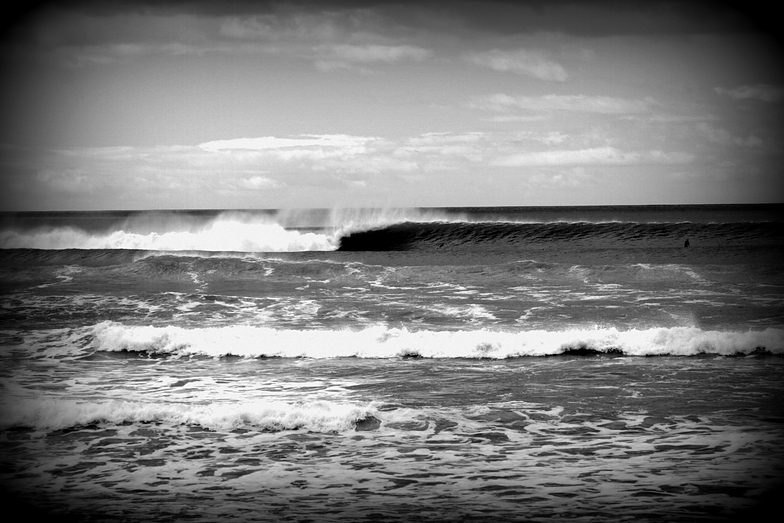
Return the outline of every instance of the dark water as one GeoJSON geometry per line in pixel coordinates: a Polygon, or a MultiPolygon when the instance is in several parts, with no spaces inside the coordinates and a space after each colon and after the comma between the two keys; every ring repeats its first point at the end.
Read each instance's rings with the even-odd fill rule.
{"type": "Polygon", "coordinates": [[[0,220],[0,385],[0,481],[10,497],[46,513],[87,521],[608,521],[711,521],[747,518],[778,485],[784,466],[784,278],[781,268],[784,234],[780,206],[665,206],[650,207],[240,211],[184,211],[4,214],[0,220]]]}

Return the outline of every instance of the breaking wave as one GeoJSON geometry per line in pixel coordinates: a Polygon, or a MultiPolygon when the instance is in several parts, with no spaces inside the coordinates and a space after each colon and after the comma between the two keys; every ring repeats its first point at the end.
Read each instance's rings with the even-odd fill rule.
{"type": "Polygon", "coordinates": [[[401,209],[341,209],[332,211],[320,210],[284,211],[179,212],[169,211],[126,213],[99,213],[86,217],[75,217],[66,213],[62,216],[32,215],[16,219],[5,218],[0,229],[0,249],[34,249],[57,250],[73,249],[106,250],[117,249],[147,251],[272,252],[329,251],[337,249],[341,236],[356,230],[366,230],[398,223],[428,223],[438,220],[462,220],[463,216],[455,213],[449,214],[435,210],[401,209]]]}
{"type": "Polygon", "coordinates": [[[620,330],[615,328],[592,328],[563,330],[495,331],[489,329],[448,331],[399,329],[382,326],[367,327],[360,330],[342,329],[320,329],[300,330],[241,325],[189,329],[177,326],[131,326],[108,321],[92,326],[60,331],[44,336],[29,335],[25,344],[41,356],[56,358],[86,357],[98,353],[112,353],[148,357],[220,357],[233,356],[249,358],[275,357],[286,358],[482,358],[501,359],[518,357],[599,354],[614,354],[632,356],[693,356],[702,355],[735,356],[761,354],[784,355],[784,330],[775,328],[756,331],[716,331],[685,327],[620,330]]]}
{"type": "Polygon", "coordinates": [[[173,211],[110,213],[52,216],[34,214],[12,219],[6,216],[0,224],[0,249],[65,249],[169,251],[250,252],[347,251],[394,251],[398,250],[485,247],[504,248],[536,243],[573,242],[589,239],[594,242],[679,241],[687,237],[704,244],[724,245],[728,242],[784,241],[784,224],[777,221],[702,222],[572,221],[526,221],[524,215],[506,221],[504,217],[463,210],[390,208],[283,211],[173,211]]]}
{"type": "Polygon", "coordinates": [[[13,403],[3,402],[0,406],[3,415],[0,421],[0,430],[16,427],[32,428],[42,430],[58,430],[100,423],[117,425],[125,423],[165,423],[171,425],[189,425],[217,431],[226,431],[251,428],[257,430],[273,432],[285,430],[306,430],[322,432],[351,430],[364,421],[373,419],[374,408],[370,405],[360,405],[320,400],[292,403],[265,400],[245,401],[238,403],[212,403],[204,405],[168,402],[139,402],[115,400],[107,401],[94,401],[36,398],[24,399],[16,398],[13,403]]]}
{"type": "Polygon", "coordinates": [[[233,219],[218,219],[195,231],[174,231],[141,233],[122,230],[100,233],[92,233],[71,227],[29,232],[5,231],[0,234],[0,246],[6,249],[17,248],[40,249],[121,249],[167,251],[223,251],[246,252],[290,252],[314,250],[333,250],[336,242],[331,235],[318,232],[286,229],[282,226],[274,223],[244,222],[233,219]]]}

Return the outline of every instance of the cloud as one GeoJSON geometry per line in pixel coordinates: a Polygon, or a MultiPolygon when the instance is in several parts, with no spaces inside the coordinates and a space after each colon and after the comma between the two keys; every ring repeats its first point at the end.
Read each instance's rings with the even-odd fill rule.
{"type": "Polygon", "coordinates": [[[252,190],[263,189],[278,189],[284,187],[285,185],[278,181],[267,177],[259,176],[254,176],[252,177],[239,179],[236,183],[238,187],[252,190]]]}
{"type": "Polygon", "coordinates": [[[742,86],[732,89],[727,89],[716,86],[715,90],[719,95],[726,96],[735,99],[753,99],[768,102],[776,103],[781,102],[784,98],[784,87],[766,84],[758,84],[756,85],[748,85],[742,86]]]}
{"type": "Polygon", "coordinates": [[[546,58],[541,52],[520,49],[512,51],[493,50],[488,52],[467,54],[463,57],[468,62],[498,71],[515,73],[533,77],[542,80],[565,82],[568,76],[565,70],[560,64],[546,58]]]}
{"type": "Polygon", "coordinates": [[[364,46],[342,44],[330,47],[330,52],[338,59],[342,61],[359,63],[380,62],[395,62],[406,59],[420,61],[425,59],[432,55],[432,51],[419,47],[404,45],[393,46],[385,45],[362,45],[364,46]]]}
{"type": "Polygon", "coordinates": [[[115,64],[124,60],[155,56],[169,56],[202,55],[209,51],[220,51],[218,47],[210,48],[188,45],[176,42],[150,44],[130,43],[108,44],[93,46],[66,46],[56,49],[55,54],[57,61],[63,66],[69,68],[75,68],[93,65],[102,66],[115,64]]]}
{"type": "Polygon", "coordinates": [[[273,13],[241,17],[229,17],[221,23],[219,34],[229,39],[253,44],[250,49],[258,47],[266,52],[271,51],[313,61],[318,70],[363,69],[359,66],[371,64],[391,64],[407,60],[420,61],[427,59],[433,54],[431,50],[402,42],[392,23],[374,9],[329,9],[322,11],[293,11],[281,9],[273,13]]]}
{"type": "Polygon", "coordinates": [[[258,12],[235,16],[219,17],[220,25],[219,32],[221,36],[239,40],[275,42],[299,42],[304,44],[345,42],[360,33],[375,34],[383,31],[386,25],[382,17],[372,10],[366,9],[297,9],[280,4],[276,6],[270,6],[273,11],[265,13],[258,12]]]}
{"type": "Polygon", "coordinates": [[[422,134],[421,136],[412,137],[406,140],[406,145],[417,146],[428,146],[448,144],[476,143],[486,137],[485,133],[479,132],[458,133],[444,132],[434,132],[422,134]]]}
{"type": "Polygon", "coordinates": [[[595,179],[593,173],[586,172],[585,168],[581,166],[570,166],[559,169],[539,171],[531,175],[527,183],[542,187],[574,189],[590,185],[595,179]]]}
{"type": "Polygon", "coordinates": [[[134,11],[132,1],[127,4],[107,6],[106,12],[94,12],[90,9],[53,9],[33,19],[28,37],[37,56],[51,58],[66,68],[112,65],[152,57],[223,55],[276,55],[284,58],[311,61],[321,69],[354,68],[358,64],[387,64],[410,60],[421,61],[432,55],[432,51],[406,42],[396,23],[383,13],[383,9],[337,7],[333,9],[297,8],[283,4],[249,3],[245,12],[233,12],[229,9],[212,12],[192,11],[185,6],[168,6],[173,10],[167,11],[164,4],[134,11]]]}
{"type": "Polygon", "coordinates": [[[565,111],[606,114],[632,114],[649,112],[657,103],[652,99],[634,100],[604,96],[568,95],[556,95],[552,94],[537,97],[525,96],[512,96],[502,93],[498,93],[476,99],[469,105],[474,108],[487,109],[499,112],[513,110],[521,110],[535,112],[565,111]]]}
{"type": "Polygon", "coordinates": [[[243,138],[205,142],[198,146],[201,150],[216,153],[258,153],[276,156],[282,160],[290,160],[296,158],[320,159],[328,157],[354,155],[365,153],[368,142],[375,140],[374,138],[337,134],[335,135],[303,135],[293,138],[281,138],[272,136],[253,138],[243,138]]]}
{"type": "Polygon", "coordinates": [[[313,27],[307,27],[301,18],[287,27],[282,27],[278,17],[269,14],[242,17],[236,16],[222,18],[219,28],[219,35],[240,40],[279,40],[284,37],[314,35],[313,27]]]}
{"type": "Polygon", "coordinates": [[[626,165],[649,164],[670,164],[689,163],[693,158],[691,154],[679,152],[666,152],[655,150],[644,152],[625,152],[613,147],[598,147],[593,148],[574,150],[552,150],[520,153],[501,157],[490,163],[495,166],[518,167],[559,166],[566,165],[626,165]]]}
{"type": "Polygon", "coordinates": [[[377,44],[361,45],[340,44],[329,46],[319,46],[314,49],[317,56],[322,56],[315,63],[318,68],[325,71],[352,68],[357,64],[384,63],[388,64],[405,60],[422,61],[432,56],[432,51],[419,47],[407,45],[381,45],[377,44]]]}
{"type": "Polygon", "coordinates": [[[373,175],[387,175],[393,172],[416,172],[420,167],[419,163],[413,160],[396,158],[387,151],[376,151],[371,154],[344,158],[328,158],[313,164],[311,169],[315,172],[323,172],[332,174],[337,173],[352,173],[360,175],[368,174],[373,175]]]}
{"type": "Polygon", "coordinates": [[[59,191],[79,193],[85,191],[91,192],[92,188],[89,173],[86,169],[79,167],[71,167],[64,169],[46,168],[39,171],[36,176],[37,182],[45,186],[49,186],[59,191]]]}
{"type": "Polygon", "coordinates": [[[553,145],[563,143],[571,137],[558,131],[551,131],[546,133],[524,132],[518,133],[518,136],[523,139],[528,139],[549,145],[553,145]]]}
{"type": "Polygon", "coordinates": [[[303,135],[295,137],[277,137],[243,138],[213,141],[200,144],[197,149],[214,158],[209,163],[233,162],[234,168],[283,168],[286,163],[295,162],[299,168],[316,172],[382,174],[392,172],[401,172],[453,170],[467,162],[481,162],[487,150],[494,150],[498,146],[483,132],[451,133],[425,133],[399,141],[392,141],[371,137],[344,135],[303,135]]]}
{"type": "Polygon", "coordinates": [[[296,138],[281,138],[272,136],[252,138],[241,138],[206,142],[199,145],[201,149],[209,151],[236,150],[263,150],[302,147],[322,146],[331,147],[352,147],[364,144],[372,138],[343,135],[301,135],[296,138]]]}
{"type": "Polygon", "coordinates": [[[759,149],[763,147],[763,141],[756,136],[752,135],[744,138],[733,136],[730,132],[725,129],[721,128],[703,122],[697,124],[696,128],[705,135],[708,141],[724,146],[733,145],[749,149],[759,149]]]}
{"type": "Polygon", "coordinates": [[[453,168],[438,157],[461,157],[472,162],[480,162],[486,149],[494,146],[485,133],[479,132],[458,133],[440,132],[435,132],[409,138],[399,147],[395,148],[394,155],[402,157],[409,157],[416,156],[426,160],[425,165],[428,170],[448,170],[453,168]]]}
{"type": "Polygon", "coordinates": [[[547,120],[550,116],[543,114],[527,114],[525,115],[496,115],[489,119],[495,122],[537,122],[547,120]]]}
{"type": "Polygon", "coordinates": [[[379,138],[338,134],[334,135],[302,135],[295,137],[277,137],[243,138],[213,141],[200,144],[197,149],[211,156],[209,162],[218,165],[231,162],[235,169],[253,170],[263,167],[275,169],[276,173],[290,172],[292,167],[286,168],[285,164],[295,162],[300,174],[308,171],[324,173],[352,173],[381,174],[392,171],[403,172],[410,172],[419,168],[419,163],[409,158],[401,158],[394,150],[395,144],[379,138]]]}

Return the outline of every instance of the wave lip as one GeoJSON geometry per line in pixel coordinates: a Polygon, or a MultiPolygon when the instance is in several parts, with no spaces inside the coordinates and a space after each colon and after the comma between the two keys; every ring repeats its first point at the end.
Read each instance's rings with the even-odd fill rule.
{"type": "Polygon", "coordinates": [[[206,357],[217,358],[231,356],[250,358],[274,357],[289,358],[388,358],[411,357],[438,358],[489,358],[493,359],[587,353],[622,354],[628,356],[690,356],[705,355],[730,356],[758,354],[762,351],[769,354],[784,355],[784,329],[773,328],[757,331],[708,331],[693,327],[682,327],[620,330],[613,328],[589,328],[558,331],[538,330],[510,332],[483,329],[438,331],[430,330],[412,331],[378,325],[356,330],[343,329],[331,330],[321,329],[301,330],[242,325],[202,328],[130,326],[108,321],[89,327],[64,330],[45,335],[29,336],[25,344],[39,356],[57,358],[83,357],[96,353],[123,353],[151,357],[206,357]]]}

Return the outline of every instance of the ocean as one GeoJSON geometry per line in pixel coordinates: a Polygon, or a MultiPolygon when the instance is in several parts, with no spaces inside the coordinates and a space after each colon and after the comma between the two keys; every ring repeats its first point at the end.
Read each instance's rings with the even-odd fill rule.
{"type": "Polygon", "coordinates": [[[91,522],[362,521],[698,522],[748,520],[777,505],[784,469],[784,205],[714,205],[217,211],[133,211],[0,213],[0,476],[5,509],[16,507],[22,517],[91,522]]]}

